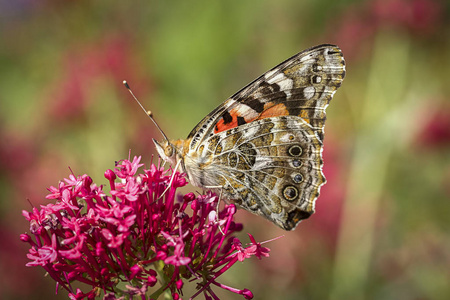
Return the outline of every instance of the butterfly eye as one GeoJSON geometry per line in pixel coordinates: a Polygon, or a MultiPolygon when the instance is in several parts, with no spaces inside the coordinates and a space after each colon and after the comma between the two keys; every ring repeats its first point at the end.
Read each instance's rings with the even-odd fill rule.
{"type": "Polygon", "coordinates": [[[168,157],[172,157],[174,153],[174,148],[171,144],[167,144],[167,145],[164,150],[164,154],[168,157]]]}

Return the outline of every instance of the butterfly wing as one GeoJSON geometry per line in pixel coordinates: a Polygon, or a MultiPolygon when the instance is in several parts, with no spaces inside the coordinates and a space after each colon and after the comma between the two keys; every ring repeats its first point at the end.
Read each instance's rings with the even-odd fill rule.
{"type": "Polygon", "coordinates": [[[322,143],[313,129],[311,125],[296,116],[281,116],[258,120],[215,134],[204,142],[200,148],[200,156],[212,158],[211,163],[206,164],[202,169],[202,174],[218,186],[222,186],[222,192],[226,199],[233,200],[242,208],[266,218],[286,230],[293,230],[301,220],[309,217],[314,211],[315,201],[319,195],[320,188],[325,182],[325,178],[322,173],[322,143]]]}
{"type": "Polygon", "coordinates": [[[297,54],[265,73],[231,97],[213,111],[198,124],[189,135],[183,148],[183,165],[193,185],[204,187],[221,187],[225,197],[236,202],[241,207],[270,220],[285,230],[293,230],[301,220],[310,216],[314,211],[314,204],[325,181],[322,169],[323,134],[326,108],[345,76],[345,64],[341,50],[335,45],[320,45],[297,54]]]}
{"type": "Polygon", "coordinates": [[[273,68],[249,84],[224,102],[203,119],[191,132],[188,136],[190,140],[189,150],[196,150],[203,140],[215,134],[253,121],[275,116],[294,115],[300,117],[310,124],[317,133],[319,137],[323,142],[323,131],[325,119],[325,110],[336,91],[340,87],[345,75],[345,62],[341,50],[335,45],[324,44],[302,51],[273,68]]]}

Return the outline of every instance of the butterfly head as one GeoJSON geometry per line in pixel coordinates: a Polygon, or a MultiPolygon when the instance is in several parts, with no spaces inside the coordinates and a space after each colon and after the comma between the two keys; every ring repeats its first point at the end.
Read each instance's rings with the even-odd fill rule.
{"type": "Polygon", "coordinates": [[[153,140],[156,148],[159,155],[164,161],[168,162],[172,165],[175,165],[177,161],[177,152],[175,146],[167,140],[163,140],[162,142],[159,142],[154,139],[153,140]]]}

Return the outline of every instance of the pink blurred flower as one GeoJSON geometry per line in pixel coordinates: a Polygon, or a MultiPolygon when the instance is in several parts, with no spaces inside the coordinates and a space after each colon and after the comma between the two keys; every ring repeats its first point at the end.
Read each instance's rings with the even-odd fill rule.
{"type": "Polygon", "coordinates": [[[334,19],[331,25],[329,34],[331,40],[335,41],[344,51],[348,59],[354,56],[358,56],[370,50],[374,38],[379,30],[398,30],[408,32],[416,36],[418,35],[425,36],[434,34],[439,30],[443,23],[443,6],[440,0],[374,0],[372,1],[358,2],[352,7],[344,12],[337,23],[334,19]]]}
{"type": "Polygon", "coordinates": [[[379,25],[386,24],[406,28],[416,34],[428,34],[433,32],[442,19],[442,4],[436,0],[377,0],[371,3],[370,11],[379,25]]]}
{"type": "Polygon", "coordinates": [[[421,148],[436,148],[448,146],[450,145],[450,108],[446,108],[436,109],[431,115],[420,131],[418,136],[417,141],[421,148]]]}
{"type": "Polygon", "coordinates": [[[216,215],[217,196],[211,192],[196,197],[191,193],[184,195],[179,201],[175,201],[175,189],[186,185],[185,174],[175,173],[171,188],[163,195],[170,179],[166,171],[153,165],[142,174],[136,173],[141,166],[140,159],[135,157],[132,161],[124,160],[113,170],[104,172],[111,188],[110,196],[103,191],[103,186],[97,186],[88,175],[76,176],[71,175],[56,187],[50,187],[47,199],[56,199],[56,203],[35,208],[30,212],[24,211],[23,215],[30,223],[30,234],[21,234],[21,240],[30,244],[28,266],[42,266],[58,285],[67,290],[71,299],[92,299],[102,290],[105,295],[104,299],[120,299],[137,295],[142,299],[156,299],[168,288],[176,300],[182,292],[183,280],[197,281],[197,292],[192,298],[202,293],[207,298],[212,297],[218,299],[210,285],[215,285],[241,295],[248,300],[254,296],[246,289],[241,290],[223,285],[215,280],[237,262],[254,255],[259,258],[269,256],[269,249],[261,246],[250,234],[251,245],[243,248],[241,242],[232,235],[243,228],[232,220],[236,210],[235,205],[228,205],[216,215]],[[74,281],[83,282],[92,288],[86,293],[71,286],[74,281]],[[151,289],[158,281],[163,283],[158,289],[151,289]],[[120,289],[117,284],[125,281],[125,288],[120,289]],[[121,178],[121,182],[114,182],[117,177],[121,178]],[[187,208],[193,209],[188,215],[187,208]]]}
{"type": "Polygon", "coordinates": [[[100,78],[100,82],[107,80],[118,83],[117,87],[123,89],[121,83],[125,78],[134,84],[134,86],[152,86],[148,81],[144,84],[142,79],[138,79],[135,75],[138,68],[137,64],[133,59],[132,51],[130,47],[131,43],[129,36],[123,35],[109,36],[89,44],[72,46],[62,59],[62,73],[52,85],[54,88],[50,91],[48,107],[48,112],[52,120],[61,126],[61,123],[81,117],[88,110],[91,99],[90,95],[93,89],[92,83],[96,83],[100,78]]]}
{"type": "Polygon", "coordinates": [[[10,176],[16,177],[21,176],[23,171],[28,168],[31,163],[36,159],[36,154],[34,150],[36,146],[35,143],[23,135],[23,133],[16,131],[7,131],[0,127],[0,140],[2,141],[0,144],[0,164],[2,167],[2,172],[6,173],[10,176]]]}

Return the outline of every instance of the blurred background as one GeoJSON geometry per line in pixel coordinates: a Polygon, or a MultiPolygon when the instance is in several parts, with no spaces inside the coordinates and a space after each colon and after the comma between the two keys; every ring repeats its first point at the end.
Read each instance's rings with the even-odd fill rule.
{"type": "MultiPolygon", "coordinates": [[[[245,224],[242,240],[247,242],[246,232],[253,233],[259,242],[285,234],[284,238],[263,245],[271,248],[271,256],[261,261],[254,259],[234,266],[220,281],[231,286],[250,289],[258,299],[450,299],[450,17],[450,2],[435,0],[409,0],[326,1],[322,0],[162,1],[113,1],[0,0],[0,237],[0,299],[67,299],[65,291],[55,296],[55,284],[40,268],[26,268],[28,246],[19,242],[19,234],[30,229],[20,211],[45,203],[46,188],[70,174],[69,167],[77,174],[89,173],[98,184],[104,183],[103,172],[128,155],[142,155],[147,167],[155,153],[151,140],[161,136],[122,86],[125,78],[146,108],[151,110],[168,136],[174,139],[184,138],[203,117],[224,100],[259,75],[299,51],[321,43],[336,43],[343,50],[347,65],[347,77],[328,108],[325,141],[324,172],[328,180],[316,205],[316,214],[292,232],[284,232],[263,219],[244,211],[237,212],[237,219],[245,224]]],[[[244,299],[233,294],[218,292],[225,299],[244,299]]]]}

